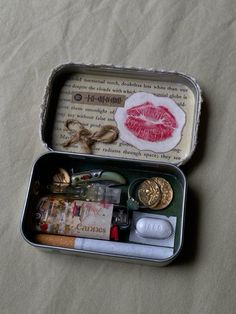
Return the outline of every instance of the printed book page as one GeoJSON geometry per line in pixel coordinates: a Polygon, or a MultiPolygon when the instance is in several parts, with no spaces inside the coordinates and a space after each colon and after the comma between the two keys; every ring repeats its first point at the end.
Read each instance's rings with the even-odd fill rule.
{"type": "Polygon", "coordinates": [[[146,92],[161,97],[168,97],[175,101],[178,106],[185,112],[185,123],[179,143],[169,151],[156,153],[152,149],[144,150],[138,149],[133,145],[123,141],[119,137],[114,143],[106,143],[96,142],[92,147],[92,153],[96,155],[118,157],[133,159],[168,162],[177,164],[187,157],[191,150],[195,110],[195,100],[192,91],[186,86],[178,83],[162,82],[157,81],[128,78],[101,76],[97,76],[77,73],[71,76],[65,83],[61,90],[57,107],[53,131],[52,142],[52,148],[58,151],[63,151],[79,153],[84,153],[83,149],[80,142],[74,143],[66,148],[62,145],[72,136],[65,128],[65,122],[69,119],[77,120],[86,128],[93,132],[99,131],[103,125],[112,125],[116,126],[116,122],[114,116],[117,109],[123,107],[127,98],[133,94],[139,92],[146,92]]]}

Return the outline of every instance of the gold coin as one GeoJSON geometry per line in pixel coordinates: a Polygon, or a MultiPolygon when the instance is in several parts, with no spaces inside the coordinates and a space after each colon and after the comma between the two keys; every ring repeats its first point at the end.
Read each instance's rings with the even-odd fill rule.
{"type": "Polygon", "coordinates": [[[145,206],[150,207],[154,205],[157,205],[161,199],[161,193],[159,185],[153,180],[152,179],[148,179],[144,181],[143,181],[140,186],[138,190],[138,197],[140,202],[145,206]]]}
{"type": "Polygon", "coordinates": [[[159,177],[150,178],[157,183],[160,189],[161,193],[161,198],[160,202],[156,205],[150,208],[158,210],[166,208],[171,202],[173,198],[173,190],[170,184],[166,179],[159,177]]]}

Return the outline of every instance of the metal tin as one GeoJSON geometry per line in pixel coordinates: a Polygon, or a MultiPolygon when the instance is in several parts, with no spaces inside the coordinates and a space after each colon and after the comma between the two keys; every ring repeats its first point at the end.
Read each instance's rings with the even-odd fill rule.
{"type": "MultiPolygon", "coordinates": [[[[178,145],[168,152],[160,153],[150,153],[150,151],[140,151],[130,148],[127,154],[125,145],[120,147],[122,141],[117,141],[117,145],[112,145],[112,149],[100,149],[99,145],[93,153],[99,156],[121,157],[129,159],[140,160],[146,160],[171,163],[179,166],[187,162],[191,157],[195,149],[197,141],[197,134],[202,101],[200,88],[195,79],[182,73],[175,72],[159,71],[152,69],[128,68],[113,66],[108,66],[77,64],[70,63],[62,65],[53,70],[52,74],[49,78],[42,107],[41,122],[41,137],[47,148],[53,151],[63,151],[77,153],[83,153],[78,145],[74,145],[70,148],[64,148],[61,144],[63,141],[68,139],[68,134],[63,130],[64,126],[62,120],[65,120],[65,115],[69,118],[73,118],[77,116],[82,116],[81,120],[87,122],[89,128],[104,118],[104,113],[102,112],[96,116],[96,120],[90,120],[83,117],[84,112],[90,117],[89,112],[77,110],[83,106],[86,97],[91,100],[100,94],[106,96],[112,95],[117,98],[121,97],[121,102],[133,93],[142,91],[154,94],[158,96],[171,98],[186,112],[186,123],[183,130],[182,138],[178,145]],[[81,101],[73,99],[80,95],[83,99],[81,101]]],[[[123,104],[108,106],[103,102],[86,100],[86,107],[93,105],[98,110],[102,108],[112,108],[122,106],[123,104]]]]}
{"type": "MultiPolygon", "coordinates": [[[[177,166],[184,164],[192,155],[196,147],[198,126],[202,100],[199,86],[193,78],[181,73],[173,72],[159,71],[152,69],[131,68],[109,65],[90,65],[69,63],[60,66],[53,70],[48,82],[42,107],[41,122],[41,137],[48,150],[53,152],[42,155],[35,163],[32,169],[30,181],[21,222],[21,231],[25,240],[33,246],[55,252],[72,253],[80,255],[102,257],[125,261],[147,263],[160,266],[168,264],[176,258],[180,251],[183,243],[183,237],[186,195],[186,180],[184,174],[177,166]],[[149,178],[158,176],[168,179],[172,184],[174,191],[174,202],[165,210],[157,212],[169,216],[173,215],[177,216],[176,235],[173,253],[170,257],[162,259],[156,259],[145,257],[135,257],[119,254],[113,254],[52,246],[37,244],[34,239],[31,214],[38,196],[38,185],[43,184],[47,181],[48,169],[58,167],[71,168],[79,166],[83,170],[105,168],[116,170],[126,175],[128,170],[128,177],[137,178],[141,176],[149,178]],[[129,154],[125,153],[126,147],[122,149],[122,144],[118,143],[121,149],[116,146],[109,150],[95,145],[93,155],[81,152],[79,145],[74,145],[70,148],[64,148],[61,144],[63,140],[67,140],[68,136],[63,129],[64,118],[78,118],[85,117],[85,123],[90,115],[82,113],[81,99],[86,99],[88,111],[96,109],[98,113],[97,117],[98,121],[104,119],[104,113],[101,108],[107,107],[103,110],[108,111],[123,105],[124,99],[134,92],[140,91],[149,92],[159,96],[172,98],[186,112],[186,128],[183,132],[183,139],[172,151],[160,154],[153,154],[149,152],[143,152],[135,154],[135,149],[131,148],[129,154]],[[122,100],[114,106],[104,103],[107,96],[109,101],[122,100]],[[100,93],[105,97],[99,98],[100,93]]],[[[88,128],[97,127],[92,118],[93,122],[87,123],[88,128]]]]}
{"type": "Polygon", "coordinates": [[[62,252],[68,252],[90,256],[103,257],[132,262],[139,262],[160,265],[166,265],[176,258],[180,251],[183,243],[183,236],[185,212],[186,190],[186,180],[182,171],[174,165],[163,163],[146,162],[132,161],[107,157],[85,156],[74,154],[68,154],[57,152],[51,152],[43,155],[36,161],[32,169],[30,181],[21,221],[21,231],[22,235],[27,242],[32,245],[39,248],[62,252]],[[122,174],[127,175],[127,169],[129,169],[129,178],[146,177],[161,176],[167,179],[172,185],[175,195],[175,200],[167,210],[158,211],[158,214],[168,215],[173,215],[177,216],[177,222],[175,243],[173,255],[165,259],[159,259],[142,258],[118,255],[73,249],[51,246],[37,244],[34,239],[33,217],[32,213],[38,200],[41,196],[39,187],[45,183],[48,179],[49,173],[46,169],[54,169],[59,166],[67,169],[75,167],[90,168],[102,168],[119,170],[122,174]],[[38,188],[35,190],[35,185],[38,188]]]}

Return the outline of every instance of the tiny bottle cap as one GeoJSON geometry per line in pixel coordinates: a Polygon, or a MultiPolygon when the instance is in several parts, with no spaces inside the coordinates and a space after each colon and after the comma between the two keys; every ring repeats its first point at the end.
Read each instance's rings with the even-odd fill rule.
{"type": "Polygon", "coordinates": [[[111,227],[110,234],[110,240],[114,241],[118,241],[119,239],[119,232],[118,227],[119,226],[115,225],[111,227]]]}

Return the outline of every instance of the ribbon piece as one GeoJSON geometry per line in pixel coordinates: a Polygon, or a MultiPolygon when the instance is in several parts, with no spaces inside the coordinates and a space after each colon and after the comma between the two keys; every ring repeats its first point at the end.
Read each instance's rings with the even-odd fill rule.
{"type": "Polygon", "coordinates": [[[95,142],[110,143],[114,142],[117,138],[119,133],[118,128],[112,125],[106,125],[102,126],[100,130],[93,132],[92,132],[83,126],[83,125],[80,121],[73,119],[69,119],[65,121],[65,129],[71,136],[69,140],[68,140],[61,145],[64,147],[68,147],[74,144],[79,142],[84,153],[92,153],[92,146],[95,142]],[[72,129],[71,126],[73,125],[77,125],[77,129],[72,129]]]}

